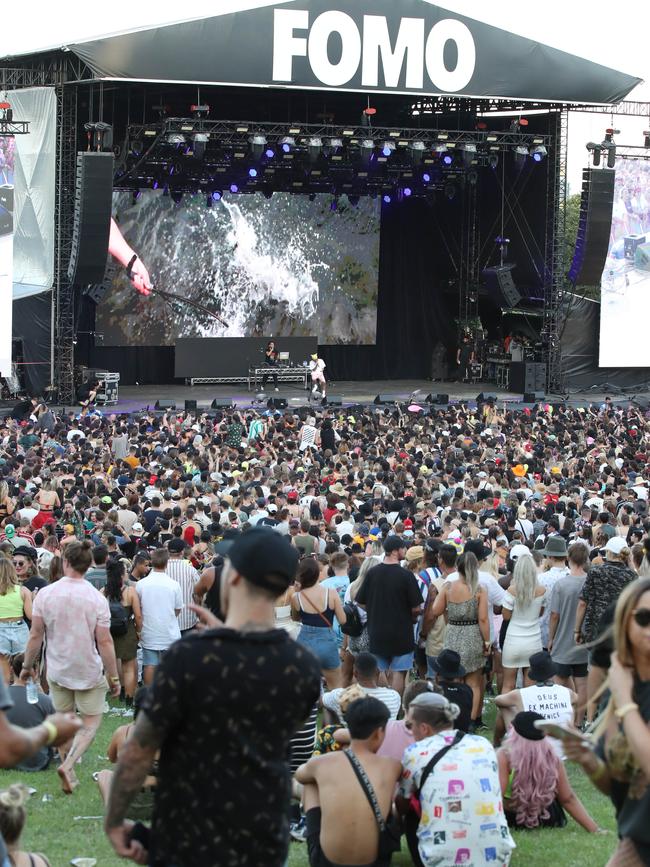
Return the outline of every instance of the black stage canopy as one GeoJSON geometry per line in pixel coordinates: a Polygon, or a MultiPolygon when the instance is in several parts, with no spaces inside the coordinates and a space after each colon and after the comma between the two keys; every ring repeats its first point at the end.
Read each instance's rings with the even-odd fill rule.
{"type": "Polygon", "coordinates": [[[283,3],[123,34],[65,46],[82,60],[98,79],[174,82],[404,94],[450,94],[475,98],[494,98],[561,103],[600,104],[619,102],[639,83],[640,79],[419,0],[338,0],[293,0],[283,3]]]}

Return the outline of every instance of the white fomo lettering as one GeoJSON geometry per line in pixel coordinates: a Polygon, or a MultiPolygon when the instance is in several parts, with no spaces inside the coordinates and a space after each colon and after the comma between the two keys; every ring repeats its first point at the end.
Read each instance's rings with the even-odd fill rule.
{"type": "Polygon", "coordinates": [[[457,92],[468,85],[474,72],[476,61],[476,48],[471,32],[465,24],[455,19],[444,19],[435,24],[425,39],[425,23],[424,19],[402,18],[396,37],[393,42],[385,16],[363,16],[362,35],[352,16],[338,11],[328,11],[318,16],[309,29],[309,11],[276,9],[274,15],[273,81],[293,82],[294,58],[303,57],[308,59],[313,75],[323,84],[330,87],[340,87],[351,81],[361,68],[361,85],[366,88],[384,86],[391,89],[398,88],[405,66],[405,88],[412,90],[428,89],[430,83],[435,90],[448,93],[457,92]],[[457,58],[454,69],[446,68],[444,57],[449,42],[455,43],[457,58]],[[333,35],[337,43],[337,62],[332,62],[330,51],[333,35]],[[425,69],[429,81],[424,80],[425,69]]]}

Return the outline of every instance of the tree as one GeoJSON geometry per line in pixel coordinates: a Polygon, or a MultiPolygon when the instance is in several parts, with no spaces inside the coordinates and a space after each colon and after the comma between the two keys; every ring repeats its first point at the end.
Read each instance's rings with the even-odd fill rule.
{"type": "MultiPolygon", "coordinates": [[[[575,251],[580,217],[581,195],[577,193],[567,198],[566,202],[565,225],[565,247],[563,261],[563,273],[567,274],[571,266],[575,251]]],[[[574,287],[567,282],[567,289],[580,296],[595,300],[600,300],[600,286],[578,284],[574,287]]]]}

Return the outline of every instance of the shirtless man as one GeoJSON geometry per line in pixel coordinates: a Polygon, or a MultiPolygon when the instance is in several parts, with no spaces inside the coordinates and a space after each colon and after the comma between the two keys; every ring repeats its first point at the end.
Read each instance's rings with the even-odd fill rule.
{"type": "MultiPolygon", "coordinates": [[[[376,818],[345,752],[339,751],[310,759],[296,771],[295,780],[302,785],[302,802],[306,814],[308,850],[310,867],[334,867],[338,864],[381,867],[389,862],[378,860],[379,831],[376,818]]],[[[351,739],[350,749],[365,771],[374,790],[378,804],[385,820],[390,814],[394,789],[401,772],[400,762],[392,758],[376,756],[377,751],[383,742],[389,715],[388,707],[377,699],[369,697],[352,702],[345,716],[351,739]]]]}

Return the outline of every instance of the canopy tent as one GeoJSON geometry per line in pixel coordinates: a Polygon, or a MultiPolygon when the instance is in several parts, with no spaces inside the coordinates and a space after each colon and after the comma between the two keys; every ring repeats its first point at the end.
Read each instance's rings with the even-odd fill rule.
{"type": "Polygon", "coordinates": [[[451,94],[473,98],[496,98],[557,103],[600,104],[618,103],[639,83],[640,79],[420,0],[357,0],[353,3],[333,0],[281,0],[273,5],[224,12],[210,17],[135,31],[65,46],[87,65],[97,79],[192,83],[404,94],[451,94]]]}

